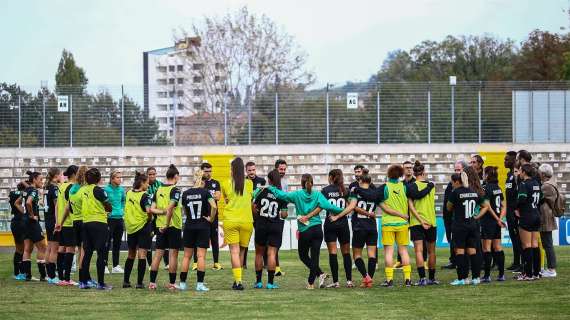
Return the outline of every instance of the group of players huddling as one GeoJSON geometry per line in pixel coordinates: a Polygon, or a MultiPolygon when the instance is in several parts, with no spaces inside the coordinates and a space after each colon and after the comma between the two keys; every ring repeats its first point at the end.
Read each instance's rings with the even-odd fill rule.
{"type": "MultiPolygon", "coordinates": [[[[340,287],[337,253],[339,243],[348,288],[353,288],[352,270],[354,265],[361,275],[360,288],[372,288],[377,267],[379,229],[384,253],[385,278],[381,286],[394,287],[394,250],[398,253],[398,266],[404,273],[404,286],[438,285],[435,252],[437,233],[434,183],[429,181],[426,167],[418,161],[390,165],[386,171],[387,182],[375,186],[367,169],[361,165],[354,166],[355,181],[346,187],[340,168],[329,171],[329,185],[316,191],[312,175],[307,173],[301,176],[301,188],[290,192],[285,178],[287,162],[278,160],[266,180],[257,176],[254,163],[235,158],[231,163],[231,178],[221,182],[212,179],[212,166],[204,162],[194,174],[191,187],[183,191],[177,186],[180,176],[174,164],[168,167],[164,183],[156,179],[156,169],[151,167],[144,173],[136,172],[133,185],[126,193],[121,186],[121,172],[112,171],[109,185],[102,187],[101,172],[96,168],[68,166],[63,173],[59,168],[51,168],[46,177],[37,172],[27,172],[29,178],[9,194],[12,214],[11,228],[16,245],[14,256],[14,279],[25,281],[38,280],[32,277],[31,258],[34,247],[40,280],[53,285],[108,290],[112,287],[106,283],[107,257],[113,241],[113,272],[124,273],[123,288],[131,288],[130,275],[137,259],[137,278],[135,288],[157,290],[157,278],[161,261],[167,265],[169,280],[166,287],[171,290],[187,290],[186,282],[191,263],[196,273],[196,291],[205,291],[206,250],[212,246],[214,261],[213,270],[220,270],[219,256],[218,225],[223,231],[224,244],[229,246],[233,277],[232,290],[243,290],[242,270],[247,261],[247,248],[254,229],[256,282],[253,288],[263,288],[263,269],[267,270],[266,289],[280,288],[274,279],[281,274],[278,257],[289,202],[295,205],[297,220],[299,258],[308,269],[307,289],[340,287]],[[332,283],[318,265],[323,238],[328,250],[332,283]],[[127,234],[128,255],[123,268],[119,264],[119,252],[123,229],[127,234]],[[418,279],[412,284],[412,271],[408,249],[409,239],[413,242],[418,279]],[[95,282],[90,275],[90,264],[94,251],[97,255],[95,282]],[[148,262],[150,266],[150,284],[143,284],[148,262]],[[40,204],[44,210],[45,233],[40,224],[40,204]],[[218,217],[218,202],[225,201],[223,216],[218,217]],[[78,282],[70,279],[77,260],[78,282]],[[179,271],[177,262],[180,249],[184,253],[179,271]],[[366,245],[368,261],[364,263],[363,250],[366,245]],[[326,217],[323,223],[320,213],[326,209],[326,217]]],[[[478,284],[491,281],[491,264],[498,267],[497,281],[505,281],[505,258],[501,245],[501,229],[508,225],[514,248],[522,258],[516,280],[534,280],[540,277],[540,252],[538,244],[542,195],[536,168],[528,151],[506,153],[505,166],[509,169],[504,196],[498,184],[498,167],[483,167],[483,159],[475,154],[470,166],[462,160],[456,162],[455,171],[445,192],[443,214],[447,238],[450,242],[452,266],[458,271],[452,285],[478,284]]]]}

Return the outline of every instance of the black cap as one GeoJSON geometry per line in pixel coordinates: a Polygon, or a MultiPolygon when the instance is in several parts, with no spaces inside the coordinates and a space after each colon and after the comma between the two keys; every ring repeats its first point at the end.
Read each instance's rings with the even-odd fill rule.
{"type": "Polygon", "coordinates": [[[63,175],[67,177],[69,177],[77,173],[79,168],[75,165],[69,165],[65,171],[64,171],[63,175]]]}

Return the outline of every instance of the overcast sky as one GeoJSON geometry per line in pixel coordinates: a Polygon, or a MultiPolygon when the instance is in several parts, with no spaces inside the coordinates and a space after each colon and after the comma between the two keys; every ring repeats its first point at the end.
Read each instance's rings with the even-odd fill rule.
{"type": "Polygon", "coordinates": [[[43,79],[52,85],[62,49],[66,48],[73,53],[78,64],[85,69],[91,85],[125,85],[134,87],[142,84],[142,52],[172,45],[172,29],[186,26],[205,15],[219,15],[246,5],[255,13],[266,14],[293,36],[309,55],[308,66],[317,76],[318,84],[365,80],[378,70],[388,52],[399,48],[408,49],[423,40],[441,40],[447,35],[478,35],[487,33],[521,42],[530,31],[537,28],[557,32],[560,27],[570,25],[562,10],[568,6],[568,0],[474,0],[359,1],[313,0],[261,1],[143,0],[99,1],[20,0],[0,2],[0,32],[2,46],[0,52],[0,82],[16,83],[28,86],[38,86],[43,79]]]}

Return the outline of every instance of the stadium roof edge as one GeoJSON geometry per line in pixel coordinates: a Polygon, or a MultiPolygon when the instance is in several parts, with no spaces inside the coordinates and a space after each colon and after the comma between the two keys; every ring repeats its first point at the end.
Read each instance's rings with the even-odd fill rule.
{"type": "Polygon", "coordinates": [[[171,47],[169,47],[158,49],[147,51],[144,52],[148,54],[153,54],[160,55],[169,53],[174,51],[175,47],[173,46],[171,47]]]}

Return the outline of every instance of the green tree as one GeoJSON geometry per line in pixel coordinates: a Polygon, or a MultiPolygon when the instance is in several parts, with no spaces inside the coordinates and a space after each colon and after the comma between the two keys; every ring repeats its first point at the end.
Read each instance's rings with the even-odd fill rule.
{"type": "Polygon", "coordinates": [[[76,65],[75,59],[72,53],[64,49],[62,53],[55,78],[56,84],[56,91],[60,94],[84,94],[88,83],[88,79],[84,70],[84,69],[76,65]]]}
{"type": "Polygon", "coordinates": [[[519,55],[517,57],[514,64],[515,74],[515,80],[552,81],[564,79],[564,72],[563,67],[566,61],[565,60],[564,54],[570,51],[570,42],[567,36],[557,34],[539,30],[533,30],[522,44],[519,55]]]}

